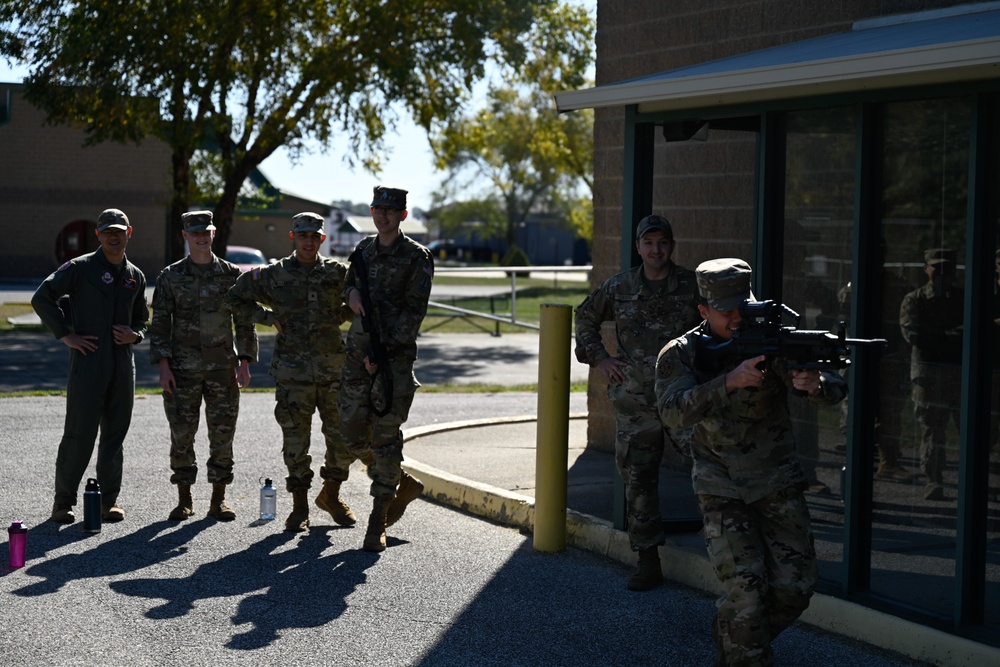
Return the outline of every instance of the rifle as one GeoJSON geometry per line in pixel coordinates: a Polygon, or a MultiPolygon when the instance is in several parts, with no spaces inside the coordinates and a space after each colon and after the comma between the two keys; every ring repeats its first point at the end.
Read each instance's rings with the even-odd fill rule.
{"type": "Polygon", "coordinates": [[[696,352],[696,364],[699,369],[707,371],[720,370],[729,362],[738,362],[764,354],[768,359],[781,358],[783,370],[800,369],[836,370],[850,366],[850,347],[885,347],[886,339],[847,338],[845,322],[840,321],[837,334],[822,330],[803,330],[798,328],[800,315],[787,306],[771,300],[753,301],[747,299],[740,304],[741,326],[728,341],[718,342],[706,334],[699,337],[696,352]],[[795,322],[794,326],[782,325],[782,315],[791,317],[795,322]]]}
{"type": "Polygon", "coordinates": [[[370,363],[377,366],[369,392],[369,405],[376,416],[382,417],[389,413],[392,407],[393,385],[388,353],[381,336],[381,331],[376,309],[372,301],[368,281],[368,272],[360,246],[352,252],[348,259],[355,268],[355,274],[364,312],[362,318],[363,326],[369,337],[370,350],[367,356],[370,363]]]}

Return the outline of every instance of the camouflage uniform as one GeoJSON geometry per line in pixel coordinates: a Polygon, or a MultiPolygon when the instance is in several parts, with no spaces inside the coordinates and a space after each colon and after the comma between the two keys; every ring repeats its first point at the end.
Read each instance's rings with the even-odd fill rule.
{"type": "MultiPolygon", "coordinates": [[[[360,315],[353,320],[347,338],[347,357],[344,365],[342,385],[338,403],[348,454],[338,460],[333,469],[344,476],[351,461],[364,456],[370,450],[375,460],[368,467],[372,497],[393,495],[400,481],[403,441],[400,427],[406,420],[418,383],[412,371],[417,353],[416,339],[426,312],[434,271],[433,258],[426,248],[401,233],[388,247],[379,247],[376,235],[363,239],[358,245],[368,270],[368,283],[371,299],[376,309],[381,335],[389,356],[393,386],[392,407],[388,414],[380,418],[371,411],[368,400],[373,378],[364,367],[364,359],[371,352],[360,315]]],[[[354,263],[347,277],[344,299],[348,299],[349,292],[357,286],[354,263]]]]}
{"type": "Polygon", "coordinates": [[[253,325],[248,321],[236,320],[234,348],[234,317],[224,303],[227,292],[236,283],[241,271],[236,265],[214,256],[210,265],[201,267],[187,257],[163,269],[157,280],[152,300],[153,318],[150,330],[150,362],[154,365],[167,358],[176,383],[174,392],[163,391],[164,407],[171,434],[170,458],[173,484],[193,485],[198,477],[194,445],[203,396],[209,441],[209,455],[206,466],[208,482],[228,484],[233,480],[233,439],[239,410],[240,392],[236,376],[237,359],[257,360],[258,343],[253,325]]]}
{"type": "MultiPolygon", "coordinates": [[[[874,434],[879,456],[879,475],[886,474],[890,479],[896,471],[897,478],[904,478],[910,474],[901,470],[901,416],[905,390],[909,385],[909,366],[910,346],[902,337],[898,324],[899,308],[906,295],[914,288],[906,279],[890,271],[883,271],[881,327],[877,335],[886,339],[887,344],[880,354],[879,366],[876,379],[878,402],[874,434]],[[903,477],[898,476],[901,471],[903,477]]],[[[852,286],[849,282],[838,294],[842,320],[849,323],[851,312],[852,286]]],[[[846,403],[844,403],[842,427],[846,430],[846,403]]]]}
{"type": "MultiPolygon", "coordinates": [[[[655,286],[644,279],[641,266],[614,276],[603,283],[576,309],[576,358],[594,368],[610,356],[601,339],[601,323],[607,321],[615,321],[617,358],[629,364],[621,369],[625,376],[625,382],[607,385],[607,394],[616,412],[616,461],[620,475],[626,484],[629,541],[634,552],[665,543],[658,492],[659,472],[665,442],[671,439],[661,422],[655,408],[654,373],[657,354],[668,341],[694,327],[701,319],[696,306],[697,285],[692,271],[673,264],[668,278],[655,286]]],[[[686,440],[687,434],[681,434],[677,440],[686,440]]]]}
{"type": "Polygon", "coordinates": [[[86,354],[70,348],[65,425],[56,460],[55,503],[72,506],[76,504],[78,487],[90,460],[99,431],[96,473],[105,505],[113,504],[120,492],[124,457],[123,443],[130,426],[134,401],[135,373],[133,346],[115,344],[112,325],[129,324],[141,343],[149,316],[145,295],[146,282],[143,273],[126,259],[117,267],[106,259],[102,247],[95,251],[65,263],[43,281],[31,299],[32,306],[44,324],[60,339],[71,333],[97,336],[97,350],[86,354]],[[59,300],[68,295],[68,311],[64,313],[59,300]]]}
{"type": "MultiPolygon", "coordinates": [[[[953,285],[945,286],[929,282],[906,295],[900,307],[899,320],[903,338],[912,346],[910,372],[915,415],[921,431],[921,464],[928,483],[928,493],[943,483],[943,473],[946,466],[946,433],[949,417],[959,426],[961,387],[962,341],[961,329],[963,322],[964,296],[962,289],[953,285]]],[[[925,262],[949,261],[954,266],[954,251],[936,249],[925,252],[925,262]],[[935,254],[941,254],[949,259],[938,259],[935,254]]]]}
{"type": "MultiPolygon", "coordinates": [[[[720,599],[713,629],[719,653],[728,665],[771,665],[770,642],[802,613],[809,603],[818,576],[814,542],[804,495],[806,477],[797,459],[787,403],[791,375],[772,360],[761,387],[725,390],[725,375],[737,365],[736,361],[713,372],[701,370],[695,363],[699,338],[712,335],[707,322],[667,344],[657,360],[655,388],[657,408],[665,424],[672,428],[692,427],[692,482],[699,499],[709,557],[727,593],[720,599]]],[[[835,373],[821,373],[819,394],[805,399],[818,405],[832,405],[846,396],[846,383],[835,373]]]]}
{"type": "Polygon", "coordinates": [[[299,262],[293,254],[267,267],[253,269],[241,275],[227,296],[226,303],[239,318],[270,326],[277,320],[283,329],[277,337],[269,373],[276,381],[276,398],[275,417],[283,432],[283,457],[288,470],[285,486],[289,492],[304,491],[310,488],[313,475],[309,451],[313,413],[318,410],[326,443],[325,464],[319,473],[324,480],[339,480],[334,463],[335,452],[344,446],[335,399],[340,389],[344,355],[340,325],[352,315],[343,303],[341,295],[348,267],[339,261],[321,256],[311,268],[299,262]]]}

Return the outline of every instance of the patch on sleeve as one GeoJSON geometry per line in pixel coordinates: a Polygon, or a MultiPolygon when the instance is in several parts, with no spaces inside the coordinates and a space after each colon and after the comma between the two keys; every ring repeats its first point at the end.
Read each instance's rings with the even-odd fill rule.
{"type": "Polygon", "coordinates": [[[58,267],[56,271],[62,271],[70,267],[71,263],[71,261],[67,261],[58,267]]]}
{"type": "Polygon", "coordinates": [[[251,269],[251,278],[254,282],[260,279],[260,267],[256,267],[256,268],[251,269]]]}

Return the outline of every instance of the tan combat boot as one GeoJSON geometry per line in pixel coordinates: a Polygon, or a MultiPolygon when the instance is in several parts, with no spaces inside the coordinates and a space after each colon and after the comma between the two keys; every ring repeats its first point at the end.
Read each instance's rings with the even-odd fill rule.
{"type": "Polygon", "coordinates": [[[117,504],[116,500],[102,502],[102,520],[106,522],[118,522],[124,520],[125,516],[125,511],[117,504]]]}
{"type": "Polygon", "coordinates": [[[185,520],[193,515],[193,499],[191,491],[191,485],[177,483],[178,499],[178,504],[170,513],[168,519],[174,521],[180,521],[185,520]]]}
{"type": "Polygon", "coordinates": [[[386,527],[392,526],[400,519],[409,503],[421,496],[424,490],[424,485],[417,479],[402,471],[400,482],[395,495],[390,503],[386,517],[386,527]]]}
{"type": "Polygon", "coordinates": [[[235,511],[226,503],[225,498],[226,485],[222,483],[213,483],[213,488],[208,515],[213,517],[221,521],[230,521],[236,518],[235,511]]]}
{"type": "Polygon", "coordinates": [[[285,523],[285,530],[289,532],[301,532],[306,531],[309,525],[308,513],[309,513],[307,494],[307,489],[292,491],[293,501],[293,508],[285,523]]]}
{"type": "Polygon", "coordinates": [[[366,533],[363,544],[363,550],[371,552],[383,552],[386,548],[386,515],[392,496],[376,496],[373,501],[373,509],[370,516],[366,533]]]}
{"type": "Polygon", "coordinates": [[[658,551],[658,546],[654,546],[638,551],[638,563],[636,571],[628,578],[627,589],[635,591],[642,591],[649,590],[661,584],[663,580],[658,551]]]}
{"type": "Polygon", "coordinates": [[[342,482],[338,481],[325,481],[321,491],[315,500],[315,504],[321,509],[329,513],[337,524],[347,527],[353,527],[356,523],[356,516],[346,502],[339,497],[339,492],[342,482]]]}

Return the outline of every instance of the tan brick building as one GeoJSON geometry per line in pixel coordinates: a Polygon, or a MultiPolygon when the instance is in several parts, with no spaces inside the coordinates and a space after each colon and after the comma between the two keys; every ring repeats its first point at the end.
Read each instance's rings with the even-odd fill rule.
{"type": "MultiPolygon", "coordinates": [[[[168,209],[171,189],[170,146],[152,137],[137,145],[110,142],[84,147],[86,137],[83,127],[45,124],[45,114],[22,98],[20,84],[0,84],[0,226],[5,232],[5,241],[0,247],[0,279],[42,279],[67,259],[97,249],[95,234],[97,215],[107,207],[121,208],[129,217],[135,231],[128,247],[128,258],[142,270],[151,283],[167,263],[167,239],[168,209]]],[[[271,209],[236,212],[229,244],[257,247],[268,257],[282,257],[292,252],[288,233],[294,213],[308,211],[329,215],[330,206],[280,191],[271,209]]]]}
{"type": "MultiPolygon", "coordinates": [[[[670,218],[678,243],[675,261],[690,268],[712,257],[741,256],[753,265],[756,296],[790,304],[804,316],[800,325],[828,329],[843,318],[854,336],[889,338],[883,352],[854,354],[847,415],[828,409],[793,414],[799,458],[827,489],[807,495],[816,530],[823,592],[916,621],[927,628],[990,645],[978,654],[995,662],[1000,641],[1000,571],[996,559],[1000,505],[1000,346],[1000,301],[995,259],[1000,252],[1000,3],[921,0],[879,1],[720,0],[715,2],[598,0],[596,88],[556,94],[560,111],[595,108],[594,284],[639,261],[633,251],[634,225],[649,212],[670,218]],[[964,321],[948,335],[961,338],[962,360],[944,363],[926,378],[962,378],[930,406],[910,372],[911,351],[923,343],[902,339],[901,295],[930,283],[923,258],[934,247],[953,250],[964,321]],[[943,498],[927,496],[925,446],[932,439],[945,454],[943,498]],[[915,474],[905,483],[875,475],[876,464],[894,442],[902,465],[915,474]],[[944,424],[928,422],[930,408],[944,424]]],[[[592,374],[588,446],[610,449],[615,419],[598,375],[592,374]]],[[[893,633],[860,628],[859,635],[917,656],[924,655],[893,633]]]]}
{"type": "Polygon", "coordinates": [[[83,129],[66,125],[46,125],[44,113],[24,100],[17,84],[0,84],[0,224],[6,233],[0,254],[0,278],[42,278],[67,259],[96,249],[95,224],[100,211],[110,207],[123,209],[135,228],[128,250],[129,259],[148,275],[155,276],[164,264],[168,201],[170,193],[170,147],[151,138],[138,145],[108,142],[85,148],[83,129]]]}

